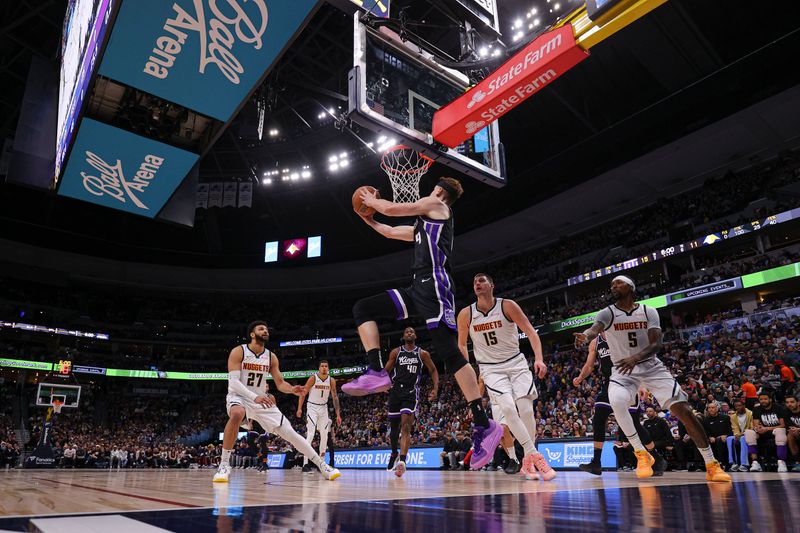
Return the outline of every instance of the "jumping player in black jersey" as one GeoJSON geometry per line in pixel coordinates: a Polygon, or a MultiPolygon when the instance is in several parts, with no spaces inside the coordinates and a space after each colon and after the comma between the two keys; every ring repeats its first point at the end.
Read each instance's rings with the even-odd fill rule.
{"type": "Polygon", "coordinates": [[[502,428],[488,417],[483,407],[475,372],[461,354],[457,345],[455,308],[453,284],[450,274],[454,232],[453,214],[451,207],[464,191],[456,178],[441,178],[430,194],[413,203],[396,203],[377,198],[375,193],[363,192],[361,198],[363,205],[374,209],[380,214],[391,217],[415,217],[414,225],[391,226],[377,222],[373,217],[359,214],[366,224],[385,237],[414,243],[413,280],[410,287],[390,290],[358,301],[353,310],[360,338],[368,356],[369,370],[355,380],[342,386],[343,393],[359,396],[384,391],[391,387],[391,380],[384,368],[385,362],[380,350],[380,338],[376,318],[394,318],[401,320],[414,316],[424,319],[436,349],[436,356],[454,376],[471,409],[474,427],[472,437],[474,451],[471,463],[472,469],[479,469],[490,461],[503,433],[502,428]]]}
{"type": "MultiPolygon", "coordinates": [[[[594,458],[588,463],[580,464],[579,468],[584,471],[596,475],[602,475],[601,457],[604,444],[607,422],[612,410],[608,394],[609,381],[612,371],[611,353],[605,335],[602,333],[590,343],[587,359],[579,375],[573,379],[573,386],[578,387],[593,371],[596,362],[599,356],[600,372],[603,378],[602,388],[595,400],[593,417],[592,422],[594,446],[594,458]]],[[[665,461],[655,449],[655,445],[647,430],[642,426],[639,415],[638,401],[628,409],[636,431],[644,445],[653,456],[655,460],[653,467],[653,476],[662,476],[667,465],[665,461]]]]}
{"type": "Polygon", "coordinates": [[[422,365],[426,367],[432,379],[433,386],[428,399],[433,402],[438,394],[439,379],[438,372],[428,352],[416,346],[416,333],[413,327],[406,327],[403,334],[403,345],[393,350],[390,354],[385,369],[391,376],[393,385],[389,392],[388,407],[388,415],[390,423],[390,437],[392,452],[386,469],[394,472],[397,477],[402,477],[406,469],[406,458],[410,445],[411,435],[419,405],[420,383],[422,376],[422,365]],[[400,443],[400,452],[398,461],[398,439],[400,443]]]}

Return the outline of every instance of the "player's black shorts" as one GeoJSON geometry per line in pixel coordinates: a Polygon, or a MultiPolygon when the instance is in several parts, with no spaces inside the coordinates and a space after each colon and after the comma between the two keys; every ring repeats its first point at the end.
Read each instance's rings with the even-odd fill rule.
{"type": "Polygon", "coordinates": [[[390,418],[398,417],[403,414],[409,414],[416,415],[418,411],[419,401],[419,392],[414,388],[409,390],[395,389],[390,390],[388,402],[388,413],[390,418]]]}
{"type": "Polygon", "coordinates": [[[442,272],[441,274],[415,274],[415,279],[410,287],[398,289],[392,289],[387,291],[395,306],[398,321],[414,316],[424,319],[429,330],[435,328],[442,322],[452,329],[456,329],[454,294],[452,281],[447,273],[442,272]]]}

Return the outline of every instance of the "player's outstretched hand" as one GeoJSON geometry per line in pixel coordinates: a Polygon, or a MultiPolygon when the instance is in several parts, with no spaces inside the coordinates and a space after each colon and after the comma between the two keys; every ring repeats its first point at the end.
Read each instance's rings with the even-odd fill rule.
{"type": "Polygon", "coordinates": [[[337,425],[341,425],[342,423],[342,419],[340,415],[337,415],[336,417],[336,421],[337,425]]]}
{"type": "Polygon", "coordinates": [[[375,190],[370,191],[369,189],[363,189],[360,195],[360,198],[363,204],[368,207],[373,207],[374,202],[377,198],[377,191],[375,190]]]}
{"type": "Polygon", "coordinates": [[[574,387],[579,387],[583,380],[582,380],[580,376],[576,377],[575,377],[572,382],[574,387]]]}
{"type": "Polygon", "coordinates": [[[535,361],[534,366],[534,372],[539,379],[543,379],[547,373],[547,366],[544,362],[540,361],[535,361]]]}
{"type": "Polygon", "coordinates": [[[573,333],[574,337],[574,344],[575,348],[580,348],[586,344],[587,342],[587,337],[584,333],[576,332],[577,333],[573,333]]]}
{"type": "Polygon", "coordinates": [[[429,394],[428,399],[432,402],[436,400],[438,396],[438,390],[433,388],[429,394]]]}
{"type": "Polygon", "coordinates": [[[302,418],[302,410],[297,410],[296,415],[297,418],[302,418]]]}
{"type": "Polygon", "coordinates": [[[305,394],[305,388],[300,385],[296,385],[292,387],[292,393],[298,396],[306,395],[305,394]]]}

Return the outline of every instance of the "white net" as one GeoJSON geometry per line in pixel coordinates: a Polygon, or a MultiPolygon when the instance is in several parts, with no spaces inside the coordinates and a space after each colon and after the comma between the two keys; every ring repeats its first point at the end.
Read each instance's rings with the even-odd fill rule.
{"type": "Polygon", "coordinates": [[[433,160],[412,149],[402,145],[397,145],[383,154],[381,161],[381,167],[389,177],[392,188],[394,203],[410,203],[415,202],[420,199],[419,187],[420,179],[428,170],[432,164],[433,160]]]}

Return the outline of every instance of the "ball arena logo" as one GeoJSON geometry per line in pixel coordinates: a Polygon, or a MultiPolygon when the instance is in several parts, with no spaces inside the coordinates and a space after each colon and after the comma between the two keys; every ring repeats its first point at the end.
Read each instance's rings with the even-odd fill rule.
{"type": "Polygon", "coordinates": [[[150,210],[137,195],[143,194],[156,176],[157,172],[164,162],[165,158],[154,155],[146,155],[143,161],[131,180],[126,179],[124,174],[121,160],[117,159],[114,164],[109,164],[98,155],[90,151],[86,151],[86,162],[98,172],[97,176],[84,172],[79,173],[83,179],[82,184],[86,191],[95,196],[107,196],[124,204],[130,202],[140,209],[145,210],[150,210]]]}
{"type": "Polygon", "coordinates": [[[198,72],[204,75],[209,64],[215,66],[232,83],[238,85],[245,68],[232,51],[236,41],[253,46],[256,50],[261,49],[268,21],[268,10],[264,0],[250,0],[248,11],[236,0],[227,0],[225,8],[219,8],[217,0],[193,0],[194,14],[189,14],[178,2],[173,3],[174,17],[167,20],[163,27],[166,34],[157,38],[155,45],[143,69],[144,73],[159,79],[165,79],[189,36],[187,32],[196,32],[200,48],[198,72]],[[210,12],[206,13],[206,4],[210,12]]]}

